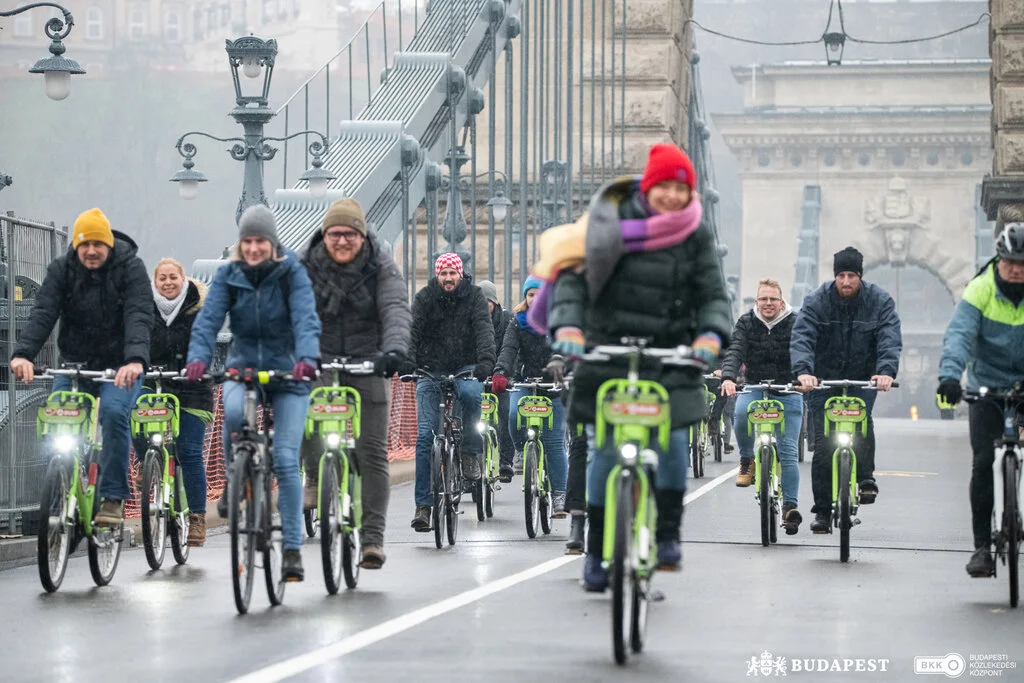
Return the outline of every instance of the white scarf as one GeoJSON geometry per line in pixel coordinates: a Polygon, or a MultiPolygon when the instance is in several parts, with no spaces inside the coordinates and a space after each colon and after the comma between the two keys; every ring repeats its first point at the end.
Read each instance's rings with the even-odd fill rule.
{"type": "Polygon", "coordinates": [[[785,303],[785,307],[776,318],[770,321],[765,320],[757,309],[756,304],[753,309],[755,317],[765,325],[770,331],[787,317],[793,313],[793,308],[787,303],[785,303]]]}
{"type": "Polygon", "coordinates": [[[187,280],[182,287],[178,295],[173,299],[169,299],[163,296],[157,289],[155,285],[152,285],[154,295],[154,299],[159,312],[165,322],[166,326],[170,326],[179,313],[183,305],[189,289],[189,284],[187,280]]]}

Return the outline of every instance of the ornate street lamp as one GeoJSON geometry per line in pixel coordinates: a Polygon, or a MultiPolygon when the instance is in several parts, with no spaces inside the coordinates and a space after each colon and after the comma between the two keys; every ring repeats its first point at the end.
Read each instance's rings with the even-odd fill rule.
{"type": "Polygon", "coordinates": [[[507,184],[507,179],[504,173],[498,170],[481,172],[475,175],[457,173],[470,160],[460,145],[456,149],[454,158],[447,158],[449,169],[455,173],[454,180],[451,175],[441,176],[439,190],[448,191],[447,212],[441,232],[448,243],[447,251],[459,254],[465,265],[469,263],[472,257],[462,244],[467,235],[467,227],[462,208],[462,193],[470,191],[470,183],[477,179],[488,177],[493,173],[495,177],[495,187],[494,196],[489,199],[486,204],[491,212],[496,224],[505,220],[509,208],[514,203],[507,198],[504,189],[507,184]]]}
{"type": "Polygon", "coordinates": [[[28,73],[43,73],[46,93],[51,100],[63,100],[69,95],[71,76],[86,73],[75,60],[63,56],[66,49],[62,41],[68,36],[74,24],[72,13],[58,4],[47,2],[37,2],[7,11],[0,11],[0,17],[11,17],[35,8],[44,7],[56,8],[63,13],[63,19],[54,17],[48,20],[44,27],[44,31],[51,40],[49,49],[52,56],[38,60],[28,73]]]}
{"type": "Polygon", "coordinates": [[[823,36],[823,40],[825,45],[827,64],[830,66],[837,66],[841,65],[847,35],[843,32],[826,32],[823,36]]]}

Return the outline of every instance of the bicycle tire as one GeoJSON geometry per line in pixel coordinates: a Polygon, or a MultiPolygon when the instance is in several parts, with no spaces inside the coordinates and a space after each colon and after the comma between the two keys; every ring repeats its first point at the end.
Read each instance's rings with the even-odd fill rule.
{"type": "Polygon", "coordinates": [[[483,474],[477,481],[474,486],[473,496],[476,506],[477,520],[481,522],[486,519],[485,502],[485,494],[484,489],[487,488],[487,475],[485,470],[483,474]]]}
{"type": "Polygon", "coordinates": [[[723,462],[724,442],[724,425],[720,425],[717,437],[713,437],[714,457],[715,462],[723,462]]]}
{"type": "Polygon", "coordinates": [[[492,433],[490,429],[484,436],[486,452],[486,479],[483,492],[484,496],[484,511],[486,518],[493,518],[493,500],[498,472],[491,472],[494,467],[494,457],[495,453],[494,444],[492,440],[492,433]]]}
{"type": "Polygon", "coordinates": [[[771,496],[771,446],[763,445],[759,448],[758,479],[758,499],[760,510],[761,544],[767,548],[771,543],[771,532],[772,522],[771,507],[772,503],[771,496]]]}
{"type": "Polygon", "coordinates": [[[319,521],[321,540],[320,545],[325,584],[328,594],[335,595],[339,591],[342,578],[343,550],[342,517],[336,460],[331,458],[323,461],[323,472],[320,483],[319,521]]]}
{"type": "Polygon", "coordinates": [[[806,423],[806,418],[802,425],[801,432],[798,438],[798,462],[805,462],[805,452],[807,444],[806,423]]]}
{"type": "Polygon", "coordinates": [[[37,558],[39,577],[44,588],[49,594],[59,589],[65,575],[72,543],[73,525],[66,524],[68,494],[70,489],[67,468],[60,458],[54,458],[49,463],[41,491],[37,548],[37,558]]]}
{"type": "Polygon", "coordinates": [[[88,555],[91,575],[97,586],[105,586],[109,584],[115,574],[120,557],[122,541],[123,523],[119,523],[115,528],[108,531],[102,531],[94,525],[93,534],[88,540],[88,555]]]}
{"type": "Polygon", "coordinates": [[[263,487],[262,501],[263,567],[268,598],[272,606],[280,606],[283,602],[286,583],[283,577],[283,534],[279,524],[275,526],[273,511],[273,487],[275,478],[269,469],[262,475],[263,487]]]}
{"type": "Polygon", "coordinates": [[[251,600],[255,565],[255,552],[256,548],[255,527],[257,522],[254,495],[254,484],[250,453],[243,449],[236,449],[228,485],[229,519],[229,530],[231,550],[231,567],[233,590],[236,608],[240,614],[246,614],[251,600]]]}
{"type": "MultiPolygon", "coordinates": [[[[648,566],[642,577],[636,575],[633,581],[631,619],[630,644],[632,651],[638,653],[643,651],[646,635],[647,624],[649,612],[650,588],[653,573],[650,569],[650,559],[648,559],[648,566]]],[[[656,503],[648,492],[646,503],[648,517],[647,542],[649,547],[647,548],[648,558],[656,557],[656,545],[653,541],[655,534],[650,533],[650,529],[656,527],[657,514],[656,503]]],[[[641,528],[637,527],[635,534],[635,542],[639,547],[644,541],[644,535],[641,535],[641,528]]],[[[638,500],[637,507],[642,503],[638,500]]],[[[650,472],[648,478],[650,482],[650,472]]]]}
{"type": "MultiPolygon", "coordinates": [[[[303,517],[306,536],[313,539],[317,534],[320,528],[319,517],[315,509],[303,509],[303,517]]],[[[303,491],[305,491],[306,480],[307,475],[304,467],[301,478],[303,486],[303,491]]]]}
{"type": "Polygon", "coordinates": [[[1014,457],[1010,458],[1008,453],[1003,459],[1004,505],[1004,532],[1007,542],[1006,546],[1009,581],[1010,603],[1011,607],[1017,608],[1019,600],[1019,557],[1021,534],[1021,513],[1019,507],[1018,493],[1019,479],[1019,461],[1014,457]]]}
{"type": "Polygon", "coordinates": [[[851,472],[852,466],[850,449],[844,448],[840,450],[838,459],[839,463],[839,472],[838,476],[839,488],[838,513],[838,523],[840,531],[840,562],[848,562],[850,551],[850,533],[852,525],[851,512],[851,472]]]}
{"type": "Polygon", "coordinates": [[[778,470],[779,466],[777,451],[773,446],[771,457],[772,467],[771,465],[770,489],[770,508],[771,512],[770,527],[770,541],[773,545],[778,542],[778,530],[780,526],[780,519],[779,502],[781,498],[781,493],[779,489],[779,483],[781,479],[781,474],[778,470]]]}
{"type": "Polygon", "coordinates": [[[523,464],[523,471],[524,511],[527,535],[531,539],[536,538],[539,524],[540,511],[539,496],[539,483],[537,479],[537,456],[536,445],[532,442],[528,442],[524,451],[523,464]]]}
{"type": "Polygon", "coordinates": [[[362,559],[362,551],[360,530],[356,525],[354,507],[356,503],[355,496],[355,479],[358,475],[350,469],[348,473],[348,495],[349,505],[347,511],[342,507],[342,567],[347,588],[352,589],[357,587],[362,559]]]}
{"type": "Polygon", "coordinates": [[[459,511],[457,506],[460,499],[464,481],[462,476],[460,454],[453,448],[449,448],[445,471],[446,494],[445,517],[445,528],[449,547],[456,543],[458,531],[459,511]]]}
{"type": "Polygon", "coordinates": [[[187,501],[187,497],[184,491],[184,475],[176,460],[172,459],[174,475],[172,481],[173,503],[166,505],[165,509],[170,516],[171,522],[168,527],[172,553],[176,563],[182,565],[187,563],[190,553],[190,547],[188,543],[188,537],[191,523],[187,501]],[[185,501],[186,505],[184,510],[179,509],[179,501],[185,501]]]}
{"type": "Polygon", "coordinates": [[[694,479],[698,479],[703,478],[704,474],[703,461],[703,442],[704,438],[701,427],[705,423],[701,422],[695,427],[696,433],[696,438],[691,441],[691,464],[694,479]]]}
{"type": "Polygon", "coordinates": [[[141,531],[146,560],[152,570],[160,569],[165,558],[168,527],[167,502],[164,497],[163,476],[163,457],[157,450],[151,449],[146,452],[142,465],[141,506],[141,531]]]}
{"type": "Polygon", "coordinates": [[[440,550],[443,546],[443,526],[445,522],[446,494],[444,478],[444,468],[443,464],[444,452],[443,440],[436,438],[434,444],[431,461],[431,477],[433,496],[433,500],[431,516],[431,525],[433,529],[436,548],[440,550]]]}
{"type": "Polygon", "coordinates": [[[631,625],[627,619],[627,610],[626,601],[632,597],[633,569],[630,565],[633,524],[633,481],[631,473],[625,470],[619,483],[616,504],[616,514],[614,532],[614,542],[610,575],[612,587],[612,635],[614,659],[620,666],[628,661],[631,625]]]}

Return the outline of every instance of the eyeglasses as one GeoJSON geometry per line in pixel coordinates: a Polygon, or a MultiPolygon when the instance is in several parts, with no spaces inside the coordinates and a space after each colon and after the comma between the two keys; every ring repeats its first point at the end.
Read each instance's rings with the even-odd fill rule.
{"type": "Polygon", "coordinates": [[[356,242],[358,238],[362,237],[361,233],[354,231],[335,231],[333,232],[329,232],[325,234],[325,241],[333,243],[336,243],[342,240],[348,243],[356,242]]]}
{"type": "Polygon", "coordinates": [[[782,298],[772,297],[760,297],[755,300],[759,303],[777,303],[782,301],[782,298]]]}

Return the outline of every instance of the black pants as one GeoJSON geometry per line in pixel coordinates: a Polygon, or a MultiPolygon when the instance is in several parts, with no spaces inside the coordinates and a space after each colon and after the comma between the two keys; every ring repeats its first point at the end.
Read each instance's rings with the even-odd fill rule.
{"type": "MultiPolygon", "coordinates": [[[[832,461],[834,450],[832,438],[824,434],[823,416],[825,403],[829,398],[842,394],[841,389],[812,391],[806,395],[805,404],[811,411],[811,420],[819,423],[812,425],[814,429],[814,451],[812,463],[812,490],[814,499],[813,514],[828,514],[832,508],[832,461]]],[[[849,393],[864,400],[868,411],[867,437],[861,436],[859,428],[854,438],[853,448],[856,455],[857,478],[859,482],[874,478],[875,460],[875,440],[873,419],[870,415],[878,392],[871,390],[851,389],[849,393]]]]}
{"type": "Polygon", "coordinates": [[[568,423],[567,428],[569,432],[567,489],[566,496],[566,510],[573,511],[586,511],[586,494],[588,443],[585,429],[574,423],[568,423]]]}
{"type": "Polygon", "coordinates": [[[719,393],[717,396],[712,409],[709,422],[713,430],[718,423],[718,420],[724,416],[725,430],[723,446],[731,443],[734,426],[734,417],[736,402],[736,396],[728,397],[723,396],[719,393]]]}
{"type": "Polygon", "coordinates": [[[983,400],[971,404],[969,408],[969,418],[970,440],[973,453],[972,474],[969,487],[972,515],[972,523],[975,548],[988,547],[991,542],[991,528],[994,499],[994,487],[993,468],[995,456],[995,442],[1003,435],[1003,408],[1001,403],[993,400],[983,400]]]}
{"type": "Polygon", "coordinates": [[[515,451],[508,424],[509,414],[509,394],[506,392],[499,395],[498,400],[499,422],[498,426],[499,448],[499,461],[501,469],[511,470],[513,467],[513,459],[515,451]]]}

